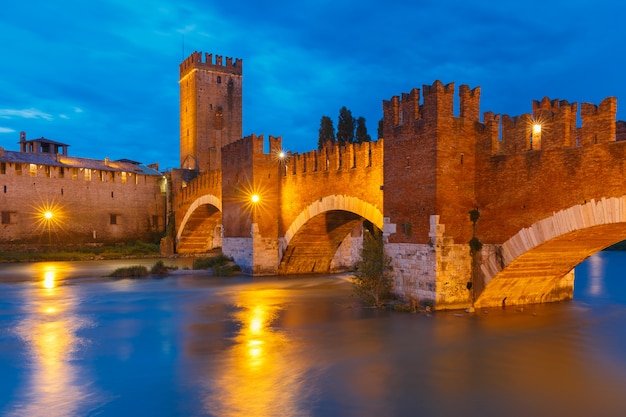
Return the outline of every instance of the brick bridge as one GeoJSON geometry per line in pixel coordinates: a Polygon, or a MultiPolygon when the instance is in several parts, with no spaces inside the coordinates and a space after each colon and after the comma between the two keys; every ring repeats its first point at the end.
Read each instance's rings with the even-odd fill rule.
{"type": "Polygon", "coordinates": [[[180,169],[171,174],[178,252],[203,252],[218,245],[250,275],[324,273],[345,269],[355,261],[365,225],[383,230],[387,253],[392,257],[396,293],[432,303],[436,309],[494,306],[557,301],[573,297],[573,268],[590,255],[626,238],[626,147],[624,122],[616,122],[616,99],[610,96],[598,105],[544,99],[532,103],[532,113],[514,117],[488,112],[479,117],[480,88],[459,87],[455,113],[455,87],[437,82],[383,102],[383,137],[379,141],[342,147],[332,146],[283,159],[277,156],[283,145],[281,138],[253,135],[223,146],[221,169],[198,174],[180,169]],[[482,243],[481,250],[471,251],[469,241],[482,243]],[[476,223],[470,220],[470,211],[480,215],[476,223]],[[258,203],[250,202],[253,194],[259,195],[258,203]]]}

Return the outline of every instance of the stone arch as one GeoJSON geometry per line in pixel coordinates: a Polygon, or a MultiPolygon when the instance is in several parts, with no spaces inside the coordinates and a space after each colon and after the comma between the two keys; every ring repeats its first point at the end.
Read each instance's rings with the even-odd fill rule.
{"type": "Polygon", "coordinates": [[[475,301],[476,307],[508,304],[524,304],[555,301],[568,298],[566,292],[573,290],[573,268],[593,254],[613,244],[626,239],[626,196],[615,198],[605,198],[564,209],[521,230],[502,245],[485,245],[480,271],[484,284],[484,289],[475,301]]]}
{"type": "Polygon", "coordinates": [[[311,219],[321,213],[331,211],[347,211],[356,214],[369,221],[381,230],[383,229],[383,214],[377,207],[358,198],[344,195],[330,195],[317,200],[304,209],[295,219],[291,224],[287,230],[284,237],[284,246],[286,247],[298,230],[311,219]]]}
{"type": "Polygon", "coordinates": [[[356,235],[351,237],[351,233],[366,219],[381,230],[383,225],[383,216],[378,208],[366,202],[354,197],[341,195],[330,195],[322,198],[311,204],[297,216],[288,229],[281,243],[279,274],[317,273],[327,273],[331,271],[333,260],[339,248],[344,248],[342,257],[345,267],[351,264],[352,252],[356,247],[349,241],[342,245],[345,239],[360,239],[356,235]],[[345,250],[348,249],[347,258],[345,250]]]}
{"type": "Polygon", "coordinates": [[[199,197],[189,206],[177,231],[176,242],[177,240],[177,253],[184,253],[203,252],[217,246],[221,246],[221,231],[216,230],[221,224],[222,201],[214,195],[208,194],[199,197]]]}

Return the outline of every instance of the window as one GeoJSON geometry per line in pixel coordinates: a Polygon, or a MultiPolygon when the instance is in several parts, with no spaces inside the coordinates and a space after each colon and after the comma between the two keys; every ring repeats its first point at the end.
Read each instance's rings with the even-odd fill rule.
{"type": "Polygon", "coordinates": [[[92,177],[92,173],[90,169],[85,169],[84,172],[84,176],[86,181],[91,181],[92,177]]]}
{"type": "Polygon", "coordinates": [[[18,163],[16,163],[15,168],[15,174],[18,175],[22,175],[22,164],[18,163]]]}
{"type": "Polygon", "coordinates": [[[72,180],[76,180],[78,176],[78,169],[76,168],[71,168],[71,174],[72,180]]]}
{"type": "Polygon", "coordinates": [[[126,172],[122,172],[121,175],[121,182],[124,184],[128,183],[127,182],[127,174],[126,172]]]}
{"type": "Polygon", "coordinates": [[[115,172],[110,172],[110,182],[114,182],[115,180],[115,172]]]}
{"type": "Polygon", "coordinates": [[[30,164],[29,170],[30,172],[30,176],[32,177],[36,177],[37,175],[37,165],[35,164],[30,164]]]}
{"type": "Polygon", "coordinates": [[[1,214],[1,224],[10,224],[14,223],[14,218],[15,212],[6,211],[2,211],[1,214]]]}
{"type": "Polygon", "coordinates": [[[59,178],[64,178],[65,173],[64,168],[65,167],[59,167],[59,178]]]}
{"type": "Polygon", "coordinates": [[[117,225],[118,223],[118,215],[116,214],[110,214],[110,224],[113,225],[117,225]]]}
{"type": "Polygon", "coordinates": [[[49,165],[45,165],[44,167],[45,177],[50,178],[51,176],[51,167],[49,165]]]}
{"type": "Polygon", "coordinates": [[[221,76],[217,76],[217,84],[221,84],[222,80],[221,81],[221,76]]]}
{"type": "Polygon", "coordinates": [[[0,165],[0,174],[6,174],[6,164],[5,162],[1,162],[0,165]]]}

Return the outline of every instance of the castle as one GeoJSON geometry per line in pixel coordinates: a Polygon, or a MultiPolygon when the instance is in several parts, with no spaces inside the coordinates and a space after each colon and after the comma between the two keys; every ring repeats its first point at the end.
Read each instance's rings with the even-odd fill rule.
{"type": "Polygon", "coordinates": [[[354,263],[364,231],[373,226],[383,231],[386,250],[393,260],[394,290],[401,295],[429,301],[437,308],[459,308],[471,305],[493,305],[553,301],[571,298],[573,291],[573,268],[591,254],[624,239],[626,172],[626,123],[616,120],[617,98],[607,98],[598,105],[546,99],[532,102],[532,113],[514,117],[487,112],[480,118],[480,89],[437,82],[383,101],[383,137],[376,142],[327,147],[281,159],[282,137],[240,136],[243,61],[196,52],[180,64],[181,118],[181,169],[172,171],[172,207],[176,229],[175,250],[181,253],[201,252],[219,246],[250,274],[326,273],[354,263]],[[458,113],[455,109],[455,96],[458,92],[458,113]]]}
{"type": "Polygon", "coordinates": [[[27,140],[25,132],[20,132],[19,151],[10,151],[0,147],[0,209],[1,214],[0,231],[0,247],[4,250],[38,248],[47,246],[60,247],[89,244],[115,244],[123,242],[154,241],[161,237],[165,229],[167,180],[158,170],[158,166],[146,166],[131,160],[99,160],[68,156],[68,145],[42,137],[37,139],[27,140]]]}
{"type": "Polygon", "coordinates": [[[392,259],[395,293],[431,303],[437,309],[555,301],[573,297],[573,268],[591,254],[626,238],[626,122],[616,121],[617,99],[609,96],[598,105],[546,99],[532,102],[532,113],[514,117],[486,112],[480,120],[480,89],[436,82],[383,101],[383,137],[375,142],[337,146],[329,143],[322,149],[283,157],[281,137],[242,136],[242,60],[194,52],[180,64],[180,168],[163,175],[154,167],[146,167],[131,161],[99,161],[68,157],[66,145],[43,138],[30,141],[21,135],[19,152],[0,150],[0,178],[5,184],[0,198],[3,232],[0,244],[38,242],[84,243],[148,238],[163,232],[166,218],[171,233],[161,241],[163,253],[203,253],[219,246],[251,275],[326,273],[350,267],[357,258],[364,233],[375,228],[382,231],[386,251],[392,259]],[[458,98],[458,115],[455,110],[455,94],[458,98]]]}

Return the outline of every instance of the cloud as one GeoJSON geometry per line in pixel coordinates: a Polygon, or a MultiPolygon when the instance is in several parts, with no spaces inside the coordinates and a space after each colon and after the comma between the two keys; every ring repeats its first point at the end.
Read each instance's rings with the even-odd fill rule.
{"type": "Polygon", "coordinates": [[[50,121],[54,119],[52,115],[39,110],[32,108],[27,109],[0,109],[0,118],[7,119],[19,118],[32,119],[44,119],[50,121]]]}
{"type": "Polygon", "coordinates": [[[11,133],[15,132],[15,130],[10,128],[0,127],[0,133],[11,133]]]}

